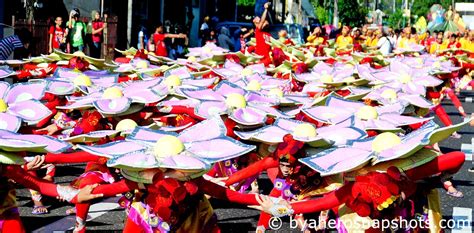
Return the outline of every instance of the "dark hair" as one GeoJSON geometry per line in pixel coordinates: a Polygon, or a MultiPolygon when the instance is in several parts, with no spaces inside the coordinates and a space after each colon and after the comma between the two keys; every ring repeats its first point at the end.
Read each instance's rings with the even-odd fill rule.
{"type": "Polygon", "coordinates": [[[23,27],[24,28],[17,29],[19,30],[15,33],[23,44],[30,43],[32,39],[32,34],[28,29],[23,27]]]}
{"type": "Polygon", "coordinates": [[[80,15],[80,10],[77,8],[72,9],[76,12],[75,13],[73,16],[74,17],[78,17],[79,19],[80,15]]]}
{"type": "Polygon", "coordinates": [[[410,28],[410,33],[412,34],[416,34],[417,32],[415,28],[413,27],[410,28]]]}
{"type": "Polygon", "coordinates": [[[455,34],[452,34],[451,37],[455,39],[459,37],[455,34]]]}

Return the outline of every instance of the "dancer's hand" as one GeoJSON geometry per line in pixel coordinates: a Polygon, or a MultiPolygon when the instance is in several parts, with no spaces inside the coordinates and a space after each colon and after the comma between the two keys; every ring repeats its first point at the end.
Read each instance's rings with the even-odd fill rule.
{"type": "Polygon", "coordinates": [[[98,198],[103,197],[103,194],[92,194],[92,191],[100,184],[91,184],[93,185],[88,185],[80,189],[79,193],[77,195],[77,200],[79,203],[88,201],[94,199],[98,198]]]}
{"type": "Polygon", "coordinates": [[[31,161],[26,163],[26,168],[28,171],[35,170],[39,169],[42,165],[45,159],[45,157],[44,156],[36,155],[31,161]]]}
{"type": "Polygon", "coordinates": [[[47,127],[40,129],[36,130],[38,131],[46,131],[48,136],[50,136],[56,133],[59,129],[55,124],[50,124],[52,125],[48,125],[47,127]]]}
{"type": "Polygon", "coordinates": [[[256,194],[255,197],[255,198],[259,204],[258,206],[255,205],[251,206],[247,206],[250,208],[256,209],[270,214],[270,210],[273,206],[274,204],[270,197],[265,195],[260,195],[256,194]]]}

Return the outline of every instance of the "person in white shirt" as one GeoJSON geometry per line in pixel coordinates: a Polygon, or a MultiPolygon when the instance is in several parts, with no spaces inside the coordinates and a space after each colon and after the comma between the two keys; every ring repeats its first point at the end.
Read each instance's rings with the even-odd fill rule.
{"type": "Polygon", "coordinates": [[[388,29],[384,27],[383,29],[379,29],[379,31],[377,34],[378,40],[377,45],[377,49],[385,56],[391,53],[393,48],[390,40],[388,37],[388,29]]]}

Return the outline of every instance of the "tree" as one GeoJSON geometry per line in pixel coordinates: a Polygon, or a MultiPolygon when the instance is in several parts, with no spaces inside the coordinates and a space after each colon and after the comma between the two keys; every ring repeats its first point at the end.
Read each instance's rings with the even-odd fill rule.
{"type": "Polygon", "coordinates": [[[241,6],[254,6],[256,2],[256,0],[238,0],[238,5],[241,6]]]}
{"type": "Polygon", "coordinates": [[[338,3],[338,11],[340,22],[344,25],[348,25],[352,27],[356,26],[360,26],[364,24],[365,22],[365,17],[367,14],[367,10],[366,8],[361,6],[357,1],[353,1],[339,0],[338,3]]]}
{"type": "Polygon", "coordinates": [[[389,15],[388,20],[388,25],[393,28],[399,28],[401,27],[401,23],[403,19],[403,11],[401,9],[397,9],[395,12],[395,13],[389,15]]]}
{"type": "Polygon", "coordinates": [[[26,19],[28,22],[32,22],[34,19],[34,11],[35,9],[34,4],[35,0],[25,0],[25,7],[26,15],[26,19]]]}
{"type": "Polygon", "coordinates": [[[316,13],[315,14],[318,19],[320,23],[320,24],[324,25],[329,24],[329,17],[328,10],[325,8],[321,6],[317,6],[315,9],[316,13]]]}

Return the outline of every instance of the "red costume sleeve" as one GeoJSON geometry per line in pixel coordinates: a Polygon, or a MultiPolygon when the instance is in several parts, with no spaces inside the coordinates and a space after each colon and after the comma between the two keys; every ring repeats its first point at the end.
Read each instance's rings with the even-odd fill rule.
{"type": "Polygon", "coordinates": [[[186,114],[190,116],[195,119],[200,120],[205,120],[205,119],[195,114],[194,110],[195,109],[191,107],[179,106],[173,106],[170,112],[168,113],[175,114],[186,114]]]}
{"type": "Polygon", "coordinates": [[[109,197],[114,196],[118,194],[125,193],[139,188],[137,183],[129,180],[124,179],[120,181],[112,184],[110,184],[100,185],[94,189],[92,193],[95,194],[103,194],[104,197],[109,197]]]}
{"type": "MultiPolygon", "coordinates": [[[[444,173],[453,174],[459,171],[465,160],[465,153],[457,151],[438,156],[430,162],[415,168],[405,171],[405,174],[410,180],[415,181],[434,175],[441,172],[444,173]]],[[[313,213],[318,212],[336,207],[350,199],[352,190],[355,183],[351,182],[337,190],[328,194],[321,198],[298,202],[295,202],[291,204],[295,214],[304,213],[313,213]]]]}
{"type": "Polygon", "coordinates": [[[226,186],[229,186],[233,184],[254,176],[267,169],[270,168],[279,166],[279,160],[275,158],[271,157],[267,157],[263,159],[254,163],[243,169],[238,171],[229,177],[229,179],[225,181],[226,186]]]}
{"type": "Polygon", "coordinates": [[[229,189],[216,184],[201,177],[194,180],[193,181],[199,188],[204,193],[216,198],[223,200],[227,200],[231,202],[240,204],[249,205],[259,205],[255,198],[255,194],[243,194],[229,189]]]}
{"type": "Polygon", "coordinates": [[[58,154],[48,153],[45,155],[45,159],[44,163],[62,164],[67,163],[78,163],[93,162],[97,162],[102,159],[103,159],[103,157],[97,156],[84,151],[75,151],[77,152],[67,153],[62,153],[58,154]]]}
{"type": "Polygon", "coordinates": [[[57,191],[57,185],[53,183],[40,179],[31,175],[19,166],[13,165],[4,166],[4,170],[3,175],[10,179],[12,179],[16,182],[26,187],[27,188],[39,191],[43,195],[54,197],[58,197],[59,195],[57,191]]]}

